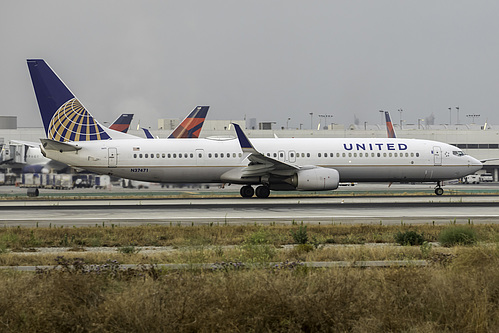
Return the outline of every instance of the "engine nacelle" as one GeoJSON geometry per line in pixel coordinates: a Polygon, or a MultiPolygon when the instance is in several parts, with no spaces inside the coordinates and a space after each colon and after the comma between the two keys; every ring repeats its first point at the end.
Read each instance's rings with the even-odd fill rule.
{"type": "Polygon", "coordinates": [[[300,170],[298,173],[291,177],[291,184],[296,187],[297,190],[311,191],[326,190],[333,190],[338,188],[339,184],[339,174],[338,170],[319,167],[315,167],[313,168],[300,170]]]}

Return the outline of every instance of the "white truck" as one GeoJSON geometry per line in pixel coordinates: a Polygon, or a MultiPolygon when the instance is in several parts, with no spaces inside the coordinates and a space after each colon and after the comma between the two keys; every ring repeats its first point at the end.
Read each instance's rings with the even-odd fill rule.
{"type": "Polygon", "coordinates": [[[472,174],[473,175],[468,175],[464,177],[463,178],[463,183],[466,184],[479,184],[480,182],[480,175],[472,174]]]}

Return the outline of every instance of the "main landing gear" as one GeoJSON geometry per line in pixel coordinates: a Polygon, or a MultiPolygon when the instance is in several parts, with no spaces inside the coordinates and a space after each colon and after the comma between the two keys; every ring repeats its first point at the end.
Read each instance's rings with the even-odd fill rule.
{"type": "Polygon", "coordinates": [[[255,193],[258,198],[267,198],[270,194],[270,190],[268,186],[262,185],[258,186],[255,191],[252,186],[248,185],[246,185],[240,188],[240,195],[244,198],[249,198],[253,196],[255,193]]]}
{"type": "Polygon", "coordinates": [[[437,196],[441,196],[444,192],[444,190],[441,186],[440,181],[437,181],[437,185],[435,189],[435,193],[437,196]]]}

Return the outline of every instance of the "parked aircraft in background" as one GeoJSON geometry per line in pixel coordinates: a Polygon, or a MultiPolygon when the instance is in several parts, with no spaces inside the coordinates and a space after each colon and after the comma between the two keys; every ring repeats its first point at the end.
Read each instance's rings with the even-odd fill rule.
{"type": "MultiPolygon", "coordinates": [[[[172,132],[168,138],[170,139],[187,138],[198,138],[208,112],[209,106],[197,106],[172,132]]],[[[154,137],[151,133],[147,128],[142,128],[147,139],[154,139],[154,137]]]]}
{"type": "Polygon", "coordinates": [[[482,165],[479,161],[463,153],[461,149],[448,144],[427,140],[387,138],[262,138],[249,140],[239,126],[234,124],[238,139],[221,140],[207,139],[157,139],[153,140],[131,139],[113,140],[112,135],[95,120],[74,95],[43,60],[31,59],[27,61],[47,138],[42,140],[42,151],[45,156],[89,171],[143,181],[170,183],[230,183],[243,185],[240,192],[243,197],[252,197],[255,192],[252,186],[257,186],[256,195],[261,198],[268,197],[270,190],[293,190],[316,191],[337,189],[339,182],[437,182],[435,192],[438,196],[444,193],[440,181],[462,177],[480,169],[482,165]]]}
{"type": "Polygon", "coordinates": [[[390,138],[396,138],[395,130],[394,129],[389,112],[387,111],[385,111],[385,115],[387,131],[387,137],[390,138]]]}
{"type": "Polygon", "coordinates": [[[119,118],[115,120],[111,126],[109,126],[110,129],[118,131],[123,133],[127,133],[134,115],[132,114],[121,114],[119,118]]]}

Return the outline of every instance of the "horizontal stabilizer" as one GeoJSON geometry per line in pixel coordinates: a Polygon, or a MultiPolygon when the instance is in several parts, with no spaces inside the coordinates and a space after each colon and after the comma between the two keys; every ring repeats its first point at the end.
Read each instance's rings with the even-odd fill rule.
{"type": "Polygon", "coordinates": [[[76,151],[82,149],[82,148],[69,143],[61,142],[48,139],[40,139],[41,142],[44,150],[54,150],[62,152],[72,151],[76,151]]]}

